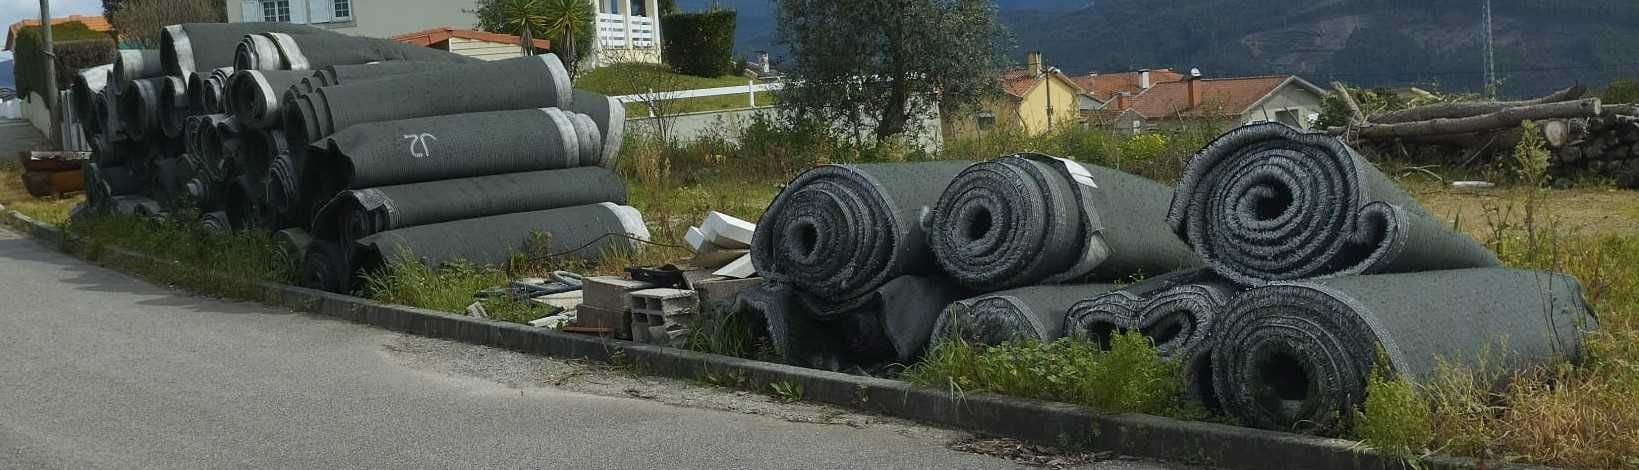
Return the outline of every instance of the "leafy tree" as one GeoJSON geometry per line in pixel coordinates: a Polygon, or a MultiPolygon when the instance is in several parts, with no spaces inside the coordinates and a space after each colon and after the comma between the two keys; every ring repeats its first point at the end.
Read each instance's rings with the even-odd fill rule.
{"type": "Polygon", "coordinates": [[[899,135],[921,124],[918,118],[937,106],[947,110],[975,105],[980,98],[995,91],[997,70],[1002,63],[1002,52],[1012,36],[998,23],[995,3],[985,0],[776,0],[778,41],[792,57],[783,69],[789,76],[788,86],[781,93],[781,101],[790,105],[798,117],[847,123],[857,130],[871,125],[878,139],[899,135]]]}
{"type": "Polygon", "coordinates": [[[467,10],[478,18],[477,28],[484,31],[515,35],[521,38],[520,47],[524,47],[527,53],[533,53],[527,46],[537,34],[552,39],[551,47],[574,75],[579,71],[580,52],[591,50],[595,36],[594,22],[596,13],[591,3],[583,0],[478,0],[474,10],[467,10]]]}
{"type": "Polygon", "coordinates": [[[1603,102],[1612,104],[1621,103],[1639,103],[1639,80],[1625,79],[1620,79],[1611,81],[1602,95],[1603,102]]]}
{"type": "Polygon", "coordinates": [[[113,26],[117,37],[126,47],[149,48],[159,48],[163,27],[174,24],[224,22],[226,17],[224,2],[208,0],[125,0],[125,1],[104,1],[104,16],[113,26]]]}

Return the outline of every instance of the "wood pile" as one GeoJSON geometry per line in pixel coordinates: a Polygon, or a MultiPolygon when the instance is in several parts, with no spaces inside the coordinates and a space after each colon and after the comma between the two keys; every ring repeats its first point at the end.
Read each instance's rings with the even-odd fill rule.
{"type": "Polygon", "coordinates": [[[1533,121],[1540,137],[1553,156],[1550,171],[1556,177],[1587,174],[1613,178],[1622,187],[1639,189],[1639,104],[1606,104],[1595,98],[1584,98],[1587,89],[1578,85],[1537,99],[1506,102],[1464,102],[1440,103],[1366,116],[1341,84],[1334,85],[1352,113],[1349,126],[1328,129],[1334,135],[1343,135],[1359,147],[1383,150],[1395,149],[1409,155],[1432,154],[1450,157],[1439,163],[1451,163],[1467,166],[1488,164],[1510,155],[1523,136],[1522,121],[1533,121]]]}

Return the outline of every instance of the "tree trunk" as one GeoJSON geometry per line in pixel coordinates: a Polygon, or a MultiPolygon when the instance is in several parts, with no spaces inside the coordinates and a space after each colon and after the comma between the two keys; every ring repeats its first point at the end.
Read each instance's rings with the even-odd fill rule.
{"type": "Polygon", "coordinates": [[[532,28],[527,24],[523,25],[520,37],[520,45],[523,55],[527,56],[531,56],[535,55],[535,51],[533,45],[532,28]]]}
{"type": "Polygon", "coordinates": [[[1536,99],[1510,102],[1472,102],[1444,103],[1424,106],[1373,116],[1370,121],[1377,124],[1388,124],[1423,121],[1441,118],[1462,118],[1494,113],[1511,108],[1563,102],[1579,99],[1586,93],[1586,88],[1579,85],[1536,99]]]}
{"type": "Polygon", "coordinates": [[[1526,120],[1557,119],[1598,116],[1601,110],[1598,98],[1591,98],[1576,101],[1513,107],[1489,114],[1463,118],[1448,119],[1444,118],[1425,121],[1390,124],[1370,124],[1360,128],[1358,134],[1360,139],[1386,139],[1447,134],[1461,134],[1514,127],[1526,120]]]}

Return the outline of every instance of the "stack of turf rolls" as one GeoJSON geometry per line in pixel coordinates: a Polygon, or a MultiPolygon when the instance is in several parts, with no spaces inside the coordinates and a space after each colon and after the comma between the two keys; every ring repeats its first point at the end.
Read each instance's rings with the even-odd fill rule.
{"type": "Polygon", "coordinates": [[[1460,366],[1488,365],[1500,372],[1580,357],[1580,336],[1597,325],[1575,279],[1559,274],[1507,269],[1482,245],[1442,223],[1341,140],[1276,124],[1254,124],[1229,131],[1193,156],[1176,188],[1100,166],[1039,154],[1016,154],[985,162],[954,161],[820,166],[796,177],[774,200],[758,224],[752,247],[753,262],[766,284],[743,295],[733,310],[762,317],[777,355],[796,365],[877,372],[912,364],[936,341],[962,341],[980,348],[1012,341],[1090,341],[1106,346],[1114,334],[1134,331],[1150,339],[1163,359],[1177,362],[1192,399],[1253,426],[1322,434],[1339,433],[1362,402],[1368,373],[1378,364],[1409,380],[1426,380],[1440,361],[1460,366]]]}
{"type": "Polygon", "coordinates": [[[611,172],[622,138],[625,109],[609,97],[573,89],[563,64],[551,55],[487,62],[452,53],[384,40],[348,36],[317,28],[279,23],[178,24],[164,28],[159,50],[122,50],[113,64],[81,70],[74,79],[71,106],[82,118],[95,151],[86,172],[89,212],[116,212],[175,220],[181,216],[211,231],[261,231],[304,261],[304,285],[339,292],[356,291],[362,274],[401,258],[436,264],[457,259],[482,264],[503,262],[521,250],[591,261],[612,249],[630,249],[649,236],[639,213],[627,204],[625,184],[611,172]]]}

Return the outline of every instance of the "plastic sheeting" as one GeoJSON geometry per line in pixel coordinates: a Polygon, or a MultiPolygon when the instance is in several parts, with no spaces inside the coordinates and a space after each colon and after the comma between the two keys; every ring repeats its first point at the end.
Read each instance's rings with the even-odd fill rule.
{"type": "Polygon", "coordinates": [[[929,241],[938,262],[954,279],[975,290],[990,291],[1037,284],[1093,280],[1119,280],[1137,273],[1163,273],[1201,265],[1199,259],[1169,231],[1164,221],[1171,192],[1167,187],[1144,178],[1111,169],[1040,154],[1019,154],[973,165],[952,180],[934,208],[929,241]]]}
{"type": "Polygon", "coordinates": [[[1567,275],[1495,268],[1361,276],[1274,283],[1238,295],[1221,320],[1220,338],[1211,355],[1212,387],[1225,410],[1249,426],[1331,435],[1344,429],[1348,419],[1361,404],[1366,381],[1381,348],[1395,373],[1414,381],[1431,377],[1440,361],[1463,367],[1486,367],[1481,376],[1559,360],[1580,358],[1581,334],[1597,327],[1577,281],[1567,275]]]}
{"type": "Polygon", "coordinates": [[[826,165],[811,169],[796,177],[773,201],[760,220],[752,242],[752,259],[758,273],[766,279],[792,283],[806,307],[819,316],[840,314],[860,305],[872,293],[894,278],[905,275],[938,273],[938,267],[926,243],[922,218],[949,182],[973,162],[959,161],[844,165],[826,165]]]}
{"type": "Polygon", "coordinates": [[[1257,285],[1273,281],[1328,277],[1351,274],[1407,272],[1501,265],[1494,255],[1468,236],[1450,230],[1449,225],[1428,214],[1414,199],[1337,138],[1320,133],[1305,133],[1278,123],[1248,125],[1232,130],[1211,143],[1187,164],[1167,218],[1176,234],[1186,240],[1214,271],[1242,285],[1257,285]]]}

